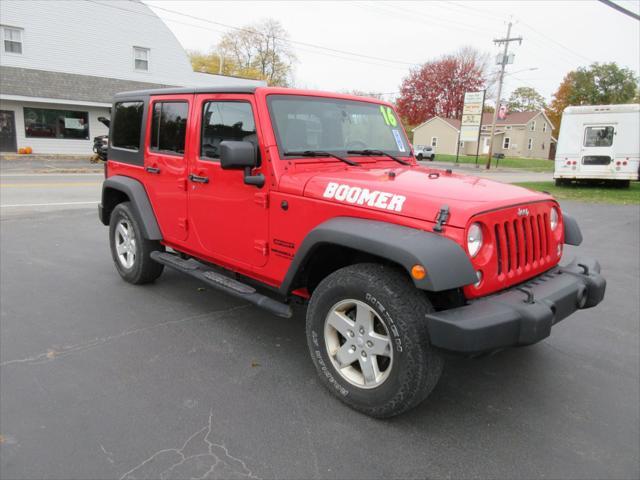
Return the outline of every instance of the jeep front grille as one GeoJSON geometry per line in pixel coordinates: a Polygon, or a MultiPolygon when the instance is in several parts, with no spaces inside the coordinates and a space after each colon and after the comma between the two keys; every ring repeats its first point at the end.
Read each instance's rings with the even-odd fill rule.
{"type": "Polygon", "coordinates": [[[550,247],[552,240],[550,233],[548,213],[539,213],[495,223],[493,227],[495,238],[497,270],[497,275],[509,274],[510,272],[519,273],[532,267],[544,264],[549,261],[551,256],[550,247]]]}

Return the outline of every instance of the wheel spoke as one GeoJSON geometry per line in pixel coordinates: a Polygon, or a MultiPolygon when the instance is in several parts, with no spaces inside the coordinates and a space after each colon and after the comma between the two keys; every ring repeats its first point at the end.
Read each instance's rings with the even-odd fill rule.
{"type": "Polygon", "coordinates": [[[337,311],[332,311],[328,319],[329,325],[339,332],[344,338],[349,338],[349,331],[353,332],[354,327],[355,329],[355,324],[352,320],[347,317],[345,313],[337,311]]]}
{"type": "Polygon", "coordinates": [[[366,333],[373,332],[373,314],[371,310],[367,307],[361,304],[357,304],[356,309],[356,322],[355,322],[358,327],[363,327],[366,333]]]}
{"type": "Polygon", "coordinates": [[[379,371],[376,358],[374,356],[370,356],[365,359],[361,358],[359,360],[360,367],[364,378],[365,385],[370,385],[375,384],[379,373],[379,371]]]}
{"type": "Polygon", "coordinates": [[[369,352],[373,355],[379,355],[389,357],[391,354],[391,344],[390,340],[387,336],[381,335],[373,332],[368,335],[368,340],[372,342],[373,346],[369,348],[369,352]]]}
{"type": "Polygon", "coordinates": [[[117,243],[116,246],[116,250],[119,255],[123,255],[126,251],[126,248],[124,244],[122,243],[117,243]]]}
{"type": "Polygon", "coordinates": [[[128,238],[128,231],[121,222],[117,227],[117,232],[119,233],[123,240],[127,240],[128,238]]]}
{"type": "Polygon", "coordinates": [[[340,367],[340,368],[344,368],[354,363],[358,358],[358,354],[355,348],[350,345],[345,343],[337,351],[335,355],[335,359],[340,367]]]}

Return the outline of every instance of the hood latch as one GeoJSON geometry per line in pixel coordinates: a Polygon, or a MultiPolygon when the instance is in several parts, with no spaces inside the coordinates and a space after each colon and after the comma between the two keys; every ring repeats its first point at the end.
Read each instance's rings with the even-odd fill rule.
{"type": "Polygon", "coordinates": [[[439,232],[443,232],[443,226],[446,222],[450,215],[449,209],[448,205],[442,205],[436,218],[436,226],[435,224],[432,231],[439,232]]]}

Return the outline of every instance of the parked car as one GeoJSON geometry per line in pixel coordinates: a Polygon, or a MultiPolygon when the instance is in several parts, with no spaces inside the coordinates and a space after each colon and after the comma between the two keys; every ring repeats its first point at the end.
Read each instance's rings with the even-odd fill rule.
{"type": "Polygon", "coordinates": [[[109,228],[109,243],[115,268],[124,280],[136,285],[155,281],[166,266],[282,317],[291,317],[294,302],[306,306],[306,334],[309,351],[323,385],[345,404],[374,417],[391,417],[418,405],[432,391],[441,375],[445,352],[474,356],[513,346],[531,345],[551,335],[552,326],[578,310],[595,306],[603,299],[606,284],[596,260],[580,257],[563,266],[559,265],[565,244],[580,245],[582,238],[578,225],[550,195],[515,186],[423,167],[412,158],[410,145],[391,103],[347,95],[268,87],[154,89],[116,95],[99,217],[109,228]]]}
{"type": "Polygon", "coordinates": [[[567,107],[563,113],[555,160],[554,177],[557,185],[569,183],[575,180],[584,181],[603,181],[616,184],[623,187],[628,187],[631,181],[640,180],[640,104],[626,104],[622,105],[575,106],[567,107]]]}
{"type": "Polygon", "coordinates": [[[414,149],[414,156],[420,161],[427,159],[433,161],[435,157],[435,148],[431,146],[416,145],[414,149]]]}

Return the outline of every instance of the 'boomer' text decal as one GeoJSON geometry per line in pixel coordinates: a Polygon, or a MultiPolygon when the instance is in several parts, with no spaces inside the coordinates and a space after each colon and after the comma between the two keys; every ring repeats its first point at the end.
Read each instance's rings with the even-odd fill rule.
{"type": "Polygon", "coordinates": [[[372,207],[394,211],[401,212],[406,198],[405,196],[378,191],[370,191],[369,189],[357,187],[352,187],[348,185],[329,182],[324,192],[323,197],[358,205],[367,205],[372,207]]]}

